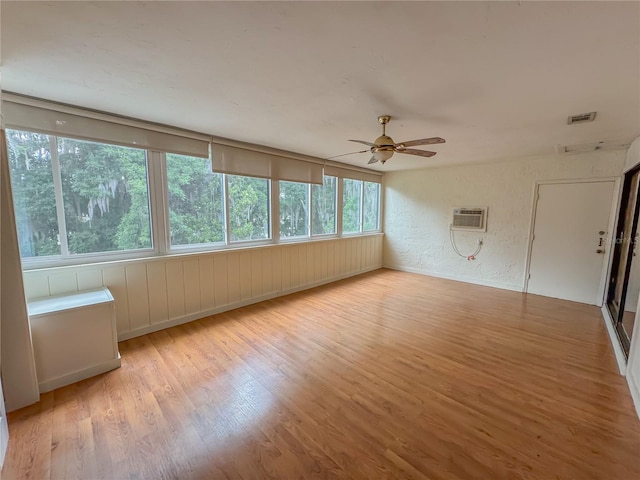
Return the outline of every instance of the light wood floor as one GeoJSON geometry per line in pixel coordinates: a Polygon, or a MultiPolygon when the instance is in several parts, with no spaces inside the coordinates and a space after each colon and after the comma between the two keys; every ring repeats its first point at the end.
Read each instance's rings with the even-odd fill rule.
{"type": "Polygon", "coordinates": [[[381,269],[356,278],[237,310],[121,343],[122,369],[43,395],[40,403],[10,415],[10,445],[2,479],[238,479],[310,479],[315,478],[471,480],[527,479],[622,480],[640,479],[640,428],[624,379],[619,376],[599,311],[596,307],[381,269]]]}

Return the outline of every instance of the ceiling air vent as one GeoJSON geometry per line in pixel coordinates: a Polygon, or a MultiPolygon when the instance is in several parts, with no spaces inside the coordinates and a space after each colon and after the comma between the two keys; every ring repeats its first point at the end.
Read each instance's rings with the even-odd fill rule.
{"type": "Polygon", "coordinates": [[[568,122],[567,122],[569,125],[594,121],[594,120],[596,116],[596,112],[594,111],[595,112],[590,112],[588,113],[571,116],[568,117],[568,122]]]}

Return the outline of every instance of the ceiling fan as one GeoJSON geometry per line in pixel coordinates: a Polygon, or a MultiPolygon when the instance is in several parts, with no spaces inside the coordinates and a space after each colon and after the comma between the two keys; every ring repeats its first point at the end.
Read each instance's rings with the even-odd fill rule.
{"type": "Polygon", "coordinates": [[[373,143],[360,140],[348,140],[350,141],[363,144],[369,146],[369,149],[340,155],[329,158],[334,158],[357,153],[364,153],[370,151],[373,155],[367,164],[372,164],[379,161],[383,164],[393,156],[394,152],[415,155],[425,157],[430,157],[435,156],[436,152],[410,148],[414,146],[438,144],[445,143],[445,139],[438,137],[434,137],[395,143],[392,138],[386,135],[386,126],[391,119],[391,115],[382,115],[377,118],[382,127],[382,135],[377,138],[373,143]]]}

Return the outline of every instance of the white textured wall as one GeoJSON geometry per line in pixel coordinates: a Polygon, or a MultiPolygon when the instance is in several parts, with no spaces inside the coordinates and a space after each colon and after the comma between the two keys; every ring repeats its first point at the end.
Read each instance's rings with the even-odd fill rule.
{"type": "Polygon", "coordinates": [[[626,159],[624,167],[624,171],[625,173],[630,170],[636,166],[640,163],[640,136],[631,144],[627,152],[626,159]]]}
{"type": "Polygon", "coordinates": [[[450,278],[508,289],[521,290],[523,286],[535,181],[620,176],[625,162],[626,151],[620,150],[584,153],[577,155],[552,155],[526,158],[500,163],[385,173],[385,203],[383,264],[387,267],[450,278]],[[488,206],[488,228],[486,233],[455,232],[457,243],[462,253],[473,252],[478,237],[484,239],[484,245],[476,261],[468,261],[455,255],[449,243],[449,228],[453,207],[481,207],[488,206]]]}
{"type": "Polygon", "coordinates": [[[293,292],[379,268],[382,263],[382,234],[310,242],[272,245],[242,249],[124,261],[26,271],[23,276],[27,300],[52,295],[56,295],[106,286],[114,296],[119,340],[127,339],[215,313],[293,292]]]}

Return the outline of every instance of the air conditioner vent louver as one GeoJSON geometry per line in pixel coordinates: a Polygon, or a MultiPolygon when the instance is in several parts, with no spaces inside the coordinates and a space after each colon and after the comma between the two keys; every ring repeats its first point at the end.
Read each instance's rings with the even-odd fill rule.
{"type": "Polygon", "coordinates": [[[481,231],[486,231],[486,216],[487,208],[458,208],[453,210],[452,229],[458,230],[481,231]]]}
{"type": "Polygon", "coordinates": [[[588,113],[571,116],[568,117],[568,122],[567,122],[569,125],[594,121],[596,116],[596,112],[594,111],[595,112],[590,112],[588,113]]]}

